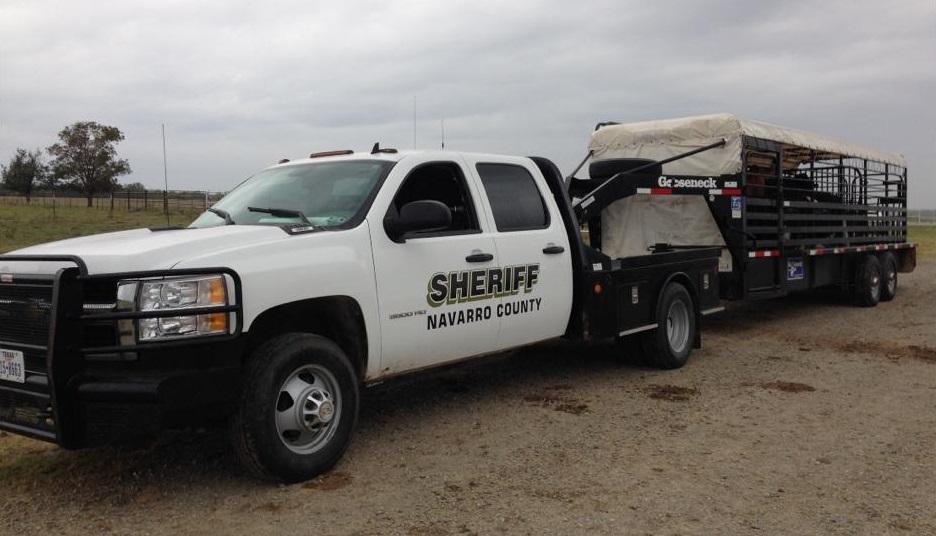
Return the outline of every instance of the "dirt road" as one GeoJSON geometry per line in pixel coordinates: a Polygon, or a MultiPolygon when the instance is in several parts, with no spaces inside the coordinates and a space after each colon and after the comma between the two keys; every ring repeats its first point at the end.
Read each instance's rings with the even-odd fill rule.
{"type": "Polygon", "coordinates": [[[801,297],[743,305],[705,322],[704,347],[682,371],[661,372],[620,361],[613,346],[586,348],[569,344],[548,344],[367,392],[357,435],[346,457],[331,474],[303,485],[271,486],[241,476],[220,434],[179,434],[133,448],[70,452],[6,434],[0,440],[0,531],[9,534],[440,534],[936,534],[936,263],[930,261],[902,279],[899,298],[874,310],[854,308],[834,296],[801,297]]]}

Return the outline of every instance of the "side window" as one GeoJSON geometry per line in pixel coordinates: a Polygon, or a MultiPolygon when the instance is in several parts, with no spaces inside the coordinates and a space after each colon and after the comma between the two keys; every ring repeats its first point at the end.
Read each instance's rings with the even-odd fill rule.
{"type": "Polygon", "coordinates": [[[477,169],[491,206],[498,231],[503,232],[542,229],[549,226],[549,215],[533,177],[525,168],[516,165],[502,164],[478,163],[477,169]]]}
{"type": "Polygon", "coordinates": [[[452,162],[436,162],[419,166],[406,177],[395,196],[389,210],[398,212],[407,203],[420,200],[433,200],[441,202],[448,206],[452,214],[452,223],[447,229],[430,233],[431,236],[451,234],[468,234],[480,231],[477,217],[465,179],[460,167],[452,162]]]}

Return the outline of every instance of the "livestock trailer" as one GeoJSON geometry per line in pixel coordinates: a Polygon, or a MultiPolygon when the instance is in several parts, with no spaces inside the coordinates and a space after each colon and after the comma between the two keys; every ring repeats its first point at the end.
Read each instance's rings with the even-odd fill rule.
{"type": "Polygon", "coordinates": [[[869,306],[895,297],[898,272],[912,272],[916,262],[916,247],[907,241],[907,169],[904,157],[798,130],[724,114],[717,114],[637,123],[599,123],[591,137],[588,155],[591,178],[583,181],[570,177],[570,190],[589,225],[591,244],[610,258],[626,258],[665,248],[712,246],[723,248],[719,266],[720,293],[723,299],[768,298],[819,287],[838,286],[852,294],[858,303],[869,306]],[[609,176],[604,170],[618,170],[630,160],[632,171],[609,176]]]}

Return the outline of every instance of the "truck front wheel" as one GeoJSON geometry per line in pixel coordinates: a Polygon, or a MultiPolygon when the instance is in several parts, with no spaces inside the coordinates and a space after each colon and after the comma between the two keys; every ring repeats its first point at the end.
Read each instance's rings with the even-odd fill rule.
{"type": "Polygon", "coordinates": [[[330,469],[341,457],[348,445],[357,419],[359,400],[359,387],[353,368],[342,350],[332,341],[316,335],[301,333],[291,333],[276,337],[257,348],[249,357],[245,367],[240,403],[232,419],[231,430],[234,450],[242,463],[249,471],[260,478],[290,482],[307,480],[330,469]]]}
{"type": "Polygon", "coordinates": [[[654,366],[665,369],[673,369],[681,367],[688,361],[696,335],[696,316],[691,296],[685,286],[676,282],[667,284],[658,303],[656,312],[657,328],[644,334],[644,346],[647,358],[654,366]]]}

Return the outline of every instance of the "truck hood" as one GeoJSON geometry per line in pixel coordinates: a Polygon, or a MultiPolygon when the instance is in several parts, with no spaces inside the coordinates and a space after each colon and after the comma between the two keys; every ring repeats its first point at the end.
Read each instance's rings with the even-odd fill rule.
{"type": "MultiPolygon", "coordinates": [[[[89,273],[107,273],[167,269],[188,258],[261,243],[266,244],[290,237],[281,229],[274,226],[229,225],[217,227],[153,231],[148,229],[139,229],[94,235],[58,241],[29,247],[11,252],[10,255],[72,255],[80,257],[87,265],[89,273]]],[[[0,260],[0,273],[49,273],[66,264],[0,260]]]]}

